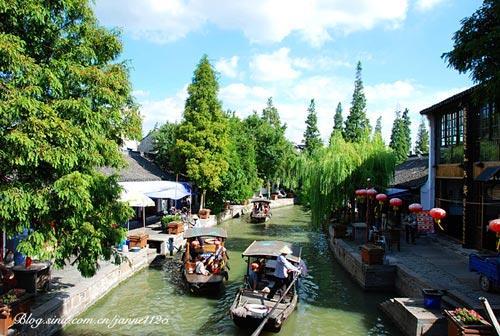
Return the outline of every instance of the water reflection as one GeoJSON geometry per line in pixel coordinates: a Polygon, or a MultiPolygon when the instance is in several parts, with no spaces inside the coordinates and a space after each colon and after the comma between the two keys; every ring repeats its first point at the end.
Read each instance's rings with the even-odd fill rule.
{"type": "Polygon", "coordinates": [[[387,321],[376,306],[387,298],[383,295],[363,292],[343,270],[334,261],[325,236],[322,232],[311,230],[309,226],[309,216],[298,207],[290,207],[281,209],[273,209],[273,219],[267,224],[248,224],[245,219],[236,219],[223,224],[229,235],[227,246],[230,259],[230,279],[223,291],[215,297],[198,297],[189,293],[183,284],[179,270],[181,263],[177,260],[167,262],[162,269],[147,269],[140,272],[117,287],[83,314],[79,317],[105,317],[112,318],[116,316],[124,318],[157,315],[168,318],[168,323],[161,325],[117,325],[111,330],[105,326],[87,325],[72,326],[65,328],[61,335],[194,335],[250,335],[252,331],[246,332],[234,326],[228,314],[229,308],[234,298],[236,290],[241,286],[246,265],[240,255],[253,240],[280,239],[296,243],[302,247],[302,256],[307,262],[309,273],[301,282],[299,290],[300,301],[296,311],[285,324],[279,335],[400,335],[387,321]]]}

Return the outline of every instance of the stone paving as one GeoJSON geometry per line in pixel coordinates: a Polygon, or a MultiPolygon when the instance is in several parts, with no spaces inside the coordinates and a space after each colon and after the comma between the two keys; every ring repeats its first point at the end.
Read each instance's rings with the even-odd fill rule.
{"type": "Polygon", "coordinates": [[[469,272],[468,267],[468,257],[470,253],[477,253],[478,251],[470,249],[464,249],[458,244],[441,236],[435,234],[418,237],[415,244],[406,244],[403,237],[401,244],[401,252],[394,249],[386,253],[386,262],[390,264],[394,264],[404,269],[409,269],[412,273],[416,274],[420,281],[429,285],[429,288],[442,289],[446,289],[452,298],[473,308],[482,308],[481,304],[478,298],[482,296],[486,297],[495,311],[500,309],[500,292],[494,292],[489,293],[481,290],[479,286],[479,275],[474,272],[469,272]]]}

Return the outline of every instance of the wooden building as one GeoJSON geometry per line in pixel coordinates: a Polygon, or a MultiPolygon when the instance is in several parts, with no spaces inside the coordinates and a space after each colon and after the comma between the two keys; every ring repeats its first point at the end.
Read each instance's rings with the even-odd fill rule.
{"type": "Polygon", "coordinates": [[[434,206],[444,208],[448,214],[444,222],[445,234],[460,241],[464,247],[495,250],[495,234],[487,231],[488,221],[500,217],[500,111],[495,103],[486,99],[478,99],[476,93],[478,87],[473,87],[423,110],[421,114],[426,115],[430,124],[429,178],[422,191],[423,204],[426,209],[434,206]]]}

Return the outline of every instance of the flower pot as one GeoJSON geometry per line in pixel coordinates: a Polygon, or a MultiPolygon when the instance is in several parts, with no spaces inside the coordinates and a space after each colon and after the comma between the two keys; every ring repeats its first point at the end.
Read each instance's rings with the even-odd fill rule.
{"type": "Polygon", "coordinates": [[[366,244],[361,246],[361,258],[363,262],[369,265],[372,265],[383,264],[384,253],[384,249],[378,246],[371,244],[366,244]]]}
{"type": "Polygon", "coordinates": [[[462,336],[495,335],[495,332],[492,326],[485,320],[482,317],[479,322],[475,322],[475,324],[466,324],[457,318],[453,310],[445,310],[444,312],[447,318],[448,322],[448,336],[462,336]]]}
{"type": "Polygon", "coordinates": [[[210,214],[211,209],[200,209],[198,214],[200,219],[208,219],[210,214]]]}

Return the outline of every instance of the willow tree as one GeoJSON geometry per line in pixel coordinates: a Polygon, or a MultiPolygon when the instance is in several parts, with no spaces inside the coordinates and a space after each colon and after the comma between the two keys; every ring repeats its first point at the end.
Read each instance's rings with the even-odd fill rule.
{"type": "Polygon", "coordinates": [[[337,134],[333,138],[330,146],[319,151],[312,157],[302,157],[291,167],[292,171],[289,175],[301,180],[303,191],[307,196],[308,206],[311,211],[313,225],[318,226],[322,225],[334,211],[346,206],[355,189],[366,186],[367,178],[370,178],[372,184],[377,188],[382,189],[388,185],[393,175],[395,162],[394,156],[390,150],[386,148],[384,144],[376,141],[370,142],[366,140],[360,143],[346,142],[341,135],[337,134]]]}
{"type": "Polygon", "coordinates": [[[126,66],[116,61],[123,47],[116,33],[99,26],[88,1],[60,0],[48,1],[0,0],[0,227],[10,237],[25,231],[27,235],[18,246],[19,252],[42,259],[53,259],[58,266],[62,266],[71,258],[83,276],[92,276],[97,271],[99,259],[110,259],[113,254],[113,246],[124,237],[125,231],[116,225],[127,221],[131,208],[118,201],[120,190],[115,177],[106,177],[96,171],[99,166],[122,167],[124,163],[119,148],[124,137],[140,139],[141,124],[137,109],[131,98],[131,87],[126,66]]]}
{"type": "Polygon", "coordinates": [[[218,97],[218,91],[219,87],[214,70],[205,54],[195,70],[192,82],[188,87],[188,97],[186,101],[182,121],[178,128],[175,148],[177,161],[177,169],[185,172],[189,179],[202,191],[201,204],[202,209],[205,204],[206,191],[217,192],[222,185],[222,180],[229,168],[227,160],[228,132],[228,122],[222,110],[218,97]]]}

